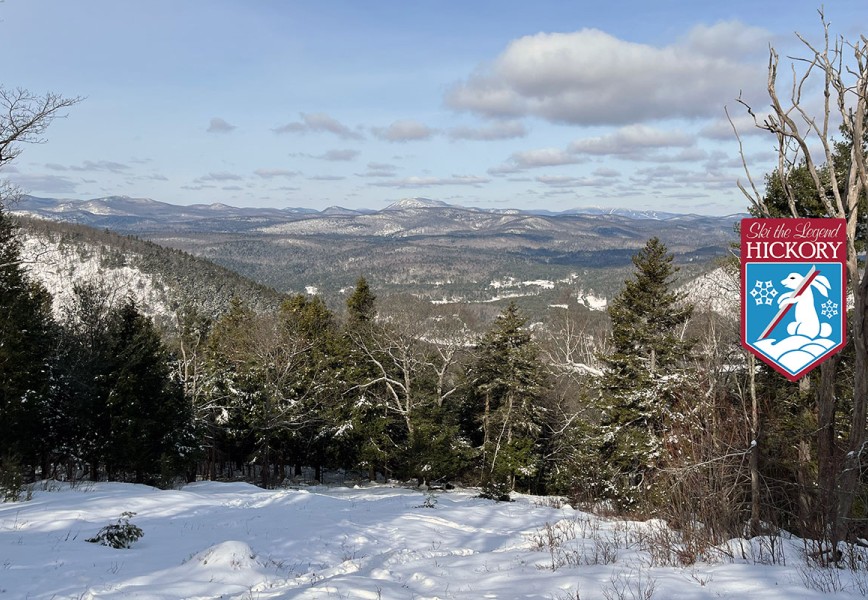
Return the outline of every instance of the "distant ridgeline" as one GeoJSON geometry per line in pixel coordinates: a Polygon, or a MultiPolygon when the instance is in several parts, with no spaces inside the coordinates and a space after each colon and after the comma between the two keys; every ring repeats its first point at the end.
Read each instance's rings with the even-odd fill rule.
{"type": "Polygon", "coordinates": [[[296,208],[240,208],[221,205],[176,206],[147,199],[115,197],[78,201],[25,197],[12,211],[18,214],[82,223],[140,237],[208,259],[253,280],[285,293],[318,293],[332,306],[342,306],[346,293],[362,275],[382,294],[408,294],[437,303],[492,302],[513,297],[532,312],[573,299],[592,307],[584,298],[613,298],[632,269],[631,257],[652,237],[658,237],[674,253],[681,283],[712,270],[735,238],[732,228],[741,215],[722,217],[618,210],[584,209],[555,214],[542,211],[468,208],[420,198],[402,200],[380,211],[331,208],[320,211],[296,208]]]}
{"type": "Polygon", "coordinates": [[[226,268],[179,250],[164,247],[152,242],[78,224],[17,217],[24,247],[23,258],[29,271],[54,296],[54,313],[60,313],[72,296],[74,285],[95,282],[105,286],[110,295],[120,300],[130,295],[142,311],[152,316],[163,326],[173,326],[175,312],[182,307],[194,308],[204,316],[216,316],[227,311],[233,298],[239,299],[257,312],[270,310],[279,305],[283,296],[271,288],[254,282],[226,268]]]}

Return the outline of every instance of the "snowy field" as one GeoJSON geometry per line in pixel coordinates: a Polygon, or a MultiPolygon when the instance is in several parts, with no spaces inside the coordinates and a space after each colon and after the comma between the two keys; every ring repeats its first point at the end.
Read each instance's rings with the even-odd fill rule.
{"type": "Polygon", "coordinates": [[[241,483],[197,483],[175,491],[163,491],[139,485],[100,483],[35,492],[30,502],[0,504],[0,599],[263,599],[500,599],[663,600],[718,598],[775,600],[832,597],[814,588],[836,590],[835,598],[861,598],[868,589],[866,572],[834,571],[806,568],[800,541],[777,538],[776,546],[760,540],[733,543],[722,549],[717,560],[685,567],[667,565],[674,556],[653,546],[667,532],[660,523],[639,523],[599,518],[567,507],[553,508],[541,498],[520,496],[510,504],[476,498],[471,491],[452,491],[429,496],[414,490],[381,486],[351,489],[318,487],[267,491],[241,483]],[[145,534],[127,550],[85,542],[127,510],[137,513],[131,519],[145,534]]]}

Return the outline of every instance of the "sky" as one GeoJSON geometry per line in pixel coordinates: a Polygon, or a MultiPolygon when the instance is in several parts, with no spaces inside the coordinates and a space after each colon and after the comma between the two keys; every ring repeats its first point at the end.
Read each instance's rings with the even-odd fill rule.
{"type": "MultiPolygon", "coordinates": [[[[124,195],[184,205],[222,203],[235,206],[380,209],[402,198],[423,197],[469,207],[562,210],[595,206],[725,215],[744,211],[747,205],[735,182],[745,179],[737,142],[723,110],[727,107],[739,127],[751,172],[758,180],[774,166],[775,140],[749,123],[738,96],[760,110],[769,104],[765,89],[770,44],[783,56],[806,55],[794,32],[820,43],[822,34],[816,3],[799,0],[659,1],[430,1],[128,0],[7,0],[0,4],[0,86],[83,98],[50,126],[43,144],[31,144],[1,174],[34,196],[79,199],[124,195]]],[[[868,31],[868,1],[832,0],[823,9],[834,33],[852,39],[868,31]]]]}

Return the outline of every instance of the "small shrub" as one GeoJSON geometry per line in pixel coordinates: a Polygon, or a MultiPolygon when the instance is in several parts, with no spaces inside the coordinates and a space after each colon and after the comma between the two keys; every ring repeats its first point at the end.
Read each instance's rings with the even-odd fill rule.
{"type": "Polygon", "coordinates": [[[116,523],[105,526],[92,538],[87,539],[86,541],[103,545],[118,549],[129,549],[133,542],[144,536],[143,531],[137,526],[129,522],[129,519],[137,513],[131,512],[123,512],[116,523]]]}
{"type": "Polygon", "coordinates": [[[425,501],[421,504],[414,507],[415,508],[435,508],[438,501],[434,494],[428,493],[430,494],[426,494],[425,501]]]}
{"type": "Polygon", "coordinates": [[[489,499],[501,502],[507,502],[511,501],[510,494],[511,490],[509,485],[503,482],[499,482],[489,481],[483,486],[479,495],[482,498],[489,499]]]}

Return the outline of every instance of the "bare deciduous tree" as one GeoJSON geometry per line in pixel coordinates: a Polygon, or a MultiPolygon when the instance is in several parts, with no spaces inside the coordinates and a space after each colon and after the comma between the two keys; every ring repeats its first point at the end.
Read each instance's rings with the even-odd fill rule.
{"type": "Polygon", "coordinates": [[[22,88],[8,89],[0,85],[0,167],[14,159],[22,152],[21,144],[30,143],[41,143],[45,140],[41,137],[55,117],[60,117],[63,110],[72,106],[81,100],[81,98],[67,98],[55,93],[50,92],[40,96],[22,88]]]}
{"type": "MultiPolygon", "coordinates": [[[[846,447],[839,453],[834,449],[836,413],[840,409],[833,388],[838,360],[832,359],[821,367],[821,383],[816,393],[819,424],[818,455],[821,487],[833,550],[847,536],[848,521],[866,456],[866,409],[868,405],[868,276],[859,262],[857,226],[860,220],[860,202],[868,188],[868,163],[865,146],[868,111],[868,39],[864,35],[854,42],[830,35],[828,23],[820,10],[824,39],[820,46],[797,34],[807,56],[793,59],[791,76],[779,79],[779,54],[772,48],[770,52],[767,89],[771,104],[769,116],[758,117],[751,106],[739,99],[754,118],[756,126],[776,136],[778,161],[775,176],[779,178],[792,217],[805,216],[805,207],[790,177],[798,170],[806,170],[825,217],[847,219],[847,279],[853,298],[850,341],[855,353],[853,403],[850,411],[846,447]],[[834,134],[837,127],[851,145],[848,153],[837,154],[834,134]],[[818,83],[823,97],[819,114],[813,114],[811,107],[817,105],[807,95],[816,89],[818,83]]],[[[739,185],[758,215],[771,216],[764,196],[757,190],[742,154],[750,186],[739,185]]]]}

